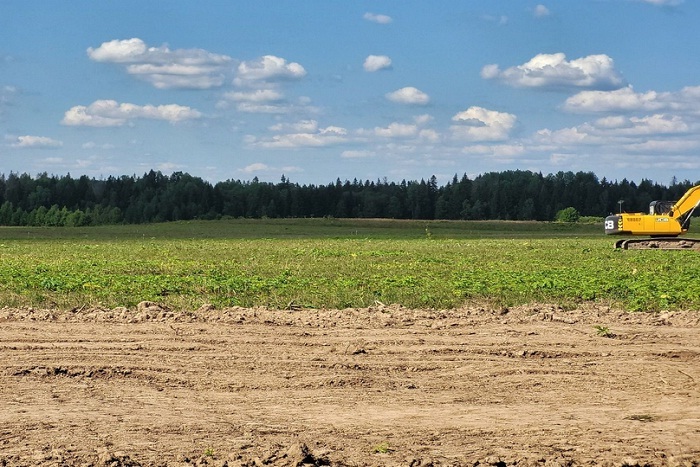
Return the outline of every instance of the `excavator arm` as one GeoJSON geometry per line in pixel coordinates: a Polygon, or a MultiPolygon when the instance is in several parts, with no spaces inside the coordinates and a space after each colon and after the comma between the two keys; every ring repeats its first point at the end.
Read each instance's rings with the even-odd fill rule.
{"type": "Polygon", "coordinates": [[[688,222],[694,211],[700,204],[700,185],[691,188],[673,205],[669,214],[672,217],[678,219],[682,219],[684,223],[688,222]]]}

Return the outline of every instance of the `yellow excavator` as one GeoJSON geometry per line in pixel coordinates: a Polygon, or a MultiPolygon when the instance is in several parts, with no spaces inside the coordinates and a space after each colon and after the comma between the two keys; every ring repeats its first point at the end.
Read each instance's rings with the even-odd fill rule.
{"type": "Polygon", "coordinates": [[[615,247],[625,249],[689,249],[700,250],[700,240],[696,239],[677,238],[687,233],[690,225],[690,220],[695,210],[700,204],[700,185],[691,188],[677,201],[651,201],[649,208],[649,213],[623,213],[608,216],[604,223],[605,234],[615,235],[647,236],[651,238],[639,239],[621,239],[616,242],[615,247]]]}

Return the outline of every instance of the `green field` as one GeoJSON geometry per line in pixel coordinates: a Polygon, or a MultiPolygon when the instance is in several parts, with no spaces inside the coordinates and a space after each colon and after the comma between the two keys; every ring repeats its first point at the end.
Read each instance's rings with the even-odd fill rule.
{"type": "Polygon", "coordinates": [[[0,305],[69,308],[82,306],[131,307],[143,300],[155,301],[176,309],[195,309],[208,302],[218,307],[245,306],[336,308],[369,306],[376,302],[414,307],[450,308],[472,303],[507,306],[543,301],[570,307],[585,301],[595,301],[635,311],[656,311],[670,309],[696,309],[700,307],[700,255],[691,251],[622,251],[613,249],[614,238],[604,236],[600,225],[523,222],[416,221],[313,219],[250,220],[246,219],[72,228],[0,227],[0,305]]]}

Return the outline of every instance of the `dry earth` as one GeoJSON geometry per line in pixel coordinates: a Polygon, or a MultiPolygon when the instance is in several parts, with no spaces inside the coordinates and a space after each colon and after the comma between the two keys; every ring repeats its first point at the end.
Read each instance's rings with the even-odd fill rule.
{"type": "Polygon", "coordinates": [[[379,305],[368,309],[329,310],[203,309],[192,312],[171,312],[149,302],[134,310],[77,309],[68,311],[0,308],[0,466],[37,465],[129,466],[144,465],[286,466],[291,465],[376,466],[513,465],[700,465],[700,313],[630,314],[591,305],[569,312],[550,306],[494,310],[472,308],[444,311],[416,310],[379,305]],[[607,328],[610,335],[601,336],[596,326],[607,328]]]}

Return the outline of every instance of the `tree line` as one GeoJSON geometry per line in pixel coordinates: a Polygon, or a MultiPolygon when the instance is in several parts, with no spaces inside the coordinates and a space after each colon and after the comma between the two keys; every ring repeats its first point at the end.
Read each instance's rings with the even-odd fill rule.
{"type": "Polygon", "coordinates": [[[621,209],[630,212],[646,212],[651,200],[676,200],[693,184],[688,181],[679,182],[674,179],[668,187],[645,179],[639,182],[600,179],[592,172],[561,172],[546,175],[520,170],[486,173],[471,179],[465,174],[439,186],[435,176],[417,181],[390,182],[386,180],[340,180],[324,185],[300,185],[283,176],[278,183],[262,182],[255,178],[251,181],[227,180],[214,184],[181,171],[168,175],[152,170],[141,176],[124,176],[95,179],[84,175],[77,178],[41,173],[34,177],[24,173],[0,174],[0,225],[29,226],[77,226],[124,223],[128,224],[231,217],[260,218],[326,217],[359,218],[500,220],[553,220],[560,210],[573,206],[582,216],[603,216],[621,209]]]}

